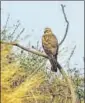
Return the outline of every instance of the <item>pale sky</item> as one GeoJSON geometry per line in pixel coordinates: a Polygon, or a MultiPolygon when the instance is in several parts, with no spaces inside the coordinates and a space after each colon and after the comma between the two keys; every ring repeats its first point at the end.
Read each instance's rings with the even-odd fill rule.
{"type": "MultiPolygon", "coordinates": [[[[7,15],[10,14],[10,20],[8,25],[11,26],[16,23],[17,20],[20,20],[21,24],[21,26],[25,28],[25,32],[24,32],[22,37],[23,37],[27,34],[31,34],[29,35],[31,36],[22,42],[23,41],[19,42],[24,45],[28,43],[30,40],[32,45],[35,45],[37,41],[39,41],[41,47],[41,38],[43,34],[43,31],[45,27],[50,27],[58,39],[59,43],[60,42],[65,32],[66,25],[62,11],[61,6],[59,5],[64,4],[66,5],[65,10],[67,16],[68,22],[69,20],[70,25],[68,33],[68,35],[66,38],[66,39],[62,45],[61,48],[63,47],[67,47],[69,48],[69,52],[67,52],[64,54],[62,55],[65,55],[64,58],[70,55],[69,53],[74,46],[75,45],[77,46],[75,52],[75,53],[71,61],[71,65],[78,64],[78,67],[84,67],[83,63],[84,51],[84,1],[1,1],[1,25],[4,25],[6,21],[7,15]],[[34,29],[34,31],[31,30],[34,29]]],[[[63,62],[63,60],[62,56],[60,58],[61,58],[63,62]]]]}

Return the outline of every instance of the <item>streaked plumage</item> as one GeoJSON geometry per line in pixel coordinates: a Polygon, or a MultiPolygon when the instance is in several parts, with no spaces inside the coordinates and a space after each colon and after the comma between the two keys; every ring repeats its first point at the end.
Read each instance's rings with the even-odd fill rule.
{"type": "Polygon", "coordinates": [[[52,32],[50,28],[45,28],[44,33],[44,35],[42,37],[42,45],[45,52],[48,56],[51,64],[52,65],[51,68],[52,71],[57,72],[57,61],[58,47],[58,41],[56,37],[52,32]]]}

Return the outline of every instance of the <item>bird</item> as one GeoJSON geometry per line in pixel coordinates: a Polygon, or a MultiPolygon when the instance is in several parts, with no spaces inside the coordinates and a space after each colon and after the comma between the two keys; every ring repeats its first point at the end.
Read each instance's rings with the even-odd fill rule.
{"type": "Polygon", "coordinates": [[[53,72],[57,72],[57,58],[59,46],[58,45],[58,40],[54,34],[53,33],[51,29],[52,28],[48,28],[48,27],[44,29],[44,33],[42,37],[42,46],[44,50],[45,54],[46,53],[51,64],[51,69],[53,72]]]}

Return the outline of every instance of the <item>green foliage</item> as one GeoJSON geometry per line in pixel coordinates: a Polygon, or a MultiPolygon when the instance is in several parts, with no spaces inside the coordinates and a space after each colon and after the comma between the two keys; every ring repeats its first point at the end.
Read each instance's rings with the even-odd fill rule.
{"type": "Polygon", "coordinates": [[[69,69],[68,71],[71,76],[72,80],[75,85],[75,91],[77,95],[77,96],[81,101],[83,99],[84,101],[84,74],[81,75],[80,70],[79,72],[79,68],[72,68],[74,69],[69,69]]]}

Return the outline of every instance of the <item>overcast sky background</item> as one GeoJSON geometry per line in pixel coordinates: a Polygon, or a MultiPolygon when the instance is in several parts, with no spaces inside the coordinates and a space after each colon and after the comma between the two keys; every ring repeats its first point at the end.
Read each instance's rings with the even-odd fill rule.
{"type": "Polygon", "coordinates": [[[28,44],[29,41],[31,41],[31,44],[34,45],[39,41],[41,47],[41,40],[43,33],[44,28],[46,27],[50,27],[60,42],[63,37],[64,33],[65,33],[66,23],[64,19],[64,18],[60,4],[64,4],[66,5],[65,10],[68,20],[70,24],[69,31],[68,30],[68,35],[65,40],[60,49],[64,47],[68,47],[68,52],[65,52],[62,57],[62,52],[59,56],[61,63],[69,56],[71,51],[75,44],[77,46],[73,57],[71,60],[71,66],[75,67],[74,66],[74,64],[78,64],[78,68],[79,67],[83,68],[84,66],[83,62],[84,52],[84,2],[82,1],[1,1],[1,26],[2,26],[5,24],[8,14],[10,14],[10,18],[9,23],[8,25],[11,26],[16,23],[17,20],[20,20],[21,24],[21,28],[25,27],[25,32],[23,33],[22,38],[28,34],[30,35],[28,39],[27,37],[24,41],[19,42],[24,45],[28,44]]]}

